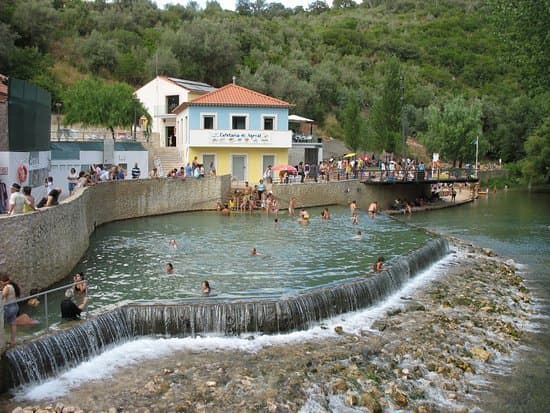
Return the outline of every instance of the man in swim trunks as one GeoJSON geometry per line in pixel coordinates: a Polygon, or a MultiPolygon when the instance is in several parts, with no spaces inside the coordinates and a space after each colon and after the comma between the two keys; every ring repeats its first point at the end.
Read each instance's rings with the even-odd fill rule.
{"type": "Polygon", "coordinates": [[[374,219],[374,217],[377,212],[377,201],[374,201],[369,205],[368,212],[371,219],[374,219]]]}

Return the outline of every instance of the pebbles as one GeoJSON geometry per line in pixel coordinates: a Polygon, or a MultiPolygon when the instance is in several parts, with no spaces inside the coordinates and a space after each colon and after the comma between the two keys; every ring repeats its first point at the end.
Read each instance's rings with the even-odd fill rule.
{"type": "Polygon", "coordinates": [[[469,254],[466,261],[450,267],[446,274],[409,297],[374,323],[371,330],[365,329],[358,335],[348,333],[339,325],[336,329],[334,338],[266,347],[256,353],[236,351],[180,352],[169,357],[141,363],[139,367],[119,372],[113,379],[82,385],[58,402],[30,409],[8,404],[11,412],[78,412],[80,408],[87,412],[231,412],[236,411],[297,412],[305,405],[317,412],[346,410],[378,412],[387,411],[445,412],[478,411],[475,394],[498,358],[508,355],[518,346],[522,333],[519,321],[529,318],[531,299],[519,275],[515,274],[514,262],[505,262],[488,250],[482,251],[468,244],[457,241],[453,247],[469,254]]]}

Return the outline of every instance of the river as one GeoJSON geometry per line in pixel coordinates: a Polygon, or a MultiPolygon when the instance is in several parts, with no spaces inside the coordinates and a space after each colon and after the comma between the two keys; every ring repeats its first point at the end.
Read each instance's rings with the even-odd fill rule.
{"type": "Polygon", "coordinates": [[[547,412],[550,405],[550,275],[548,269],[550,265],[550,193],[533,193],[518,191],[500,191],[480,198],[468,205],[462,207],[417,214],[400,219],[416,225],[472,241],[483,247],[491,248],[500,255],[511,257],[519,264],[527,285],[535,299],[536,309],[533,320],[537,326],[524,337],[525,344],[511,363],[502,366],[501,370],[490,379],[492,383],[482,397],[484,411],[497,412],[547,412]]]}

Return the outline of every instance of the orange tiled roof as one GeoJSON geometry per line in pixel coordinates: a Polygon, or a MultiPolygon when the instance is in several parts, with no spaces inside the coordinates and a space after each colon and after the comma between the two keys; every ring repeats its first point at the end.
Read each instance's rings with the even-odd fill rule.
{"type": "Polygon", "coordinates": [[[268,96],[235,84],[228,84],[214,91],[201,96],[187,103],[190,105],[211,105],[234,106],[258,106],[281,107],[287,107],[291,106],[288,102],[268,96]]]}

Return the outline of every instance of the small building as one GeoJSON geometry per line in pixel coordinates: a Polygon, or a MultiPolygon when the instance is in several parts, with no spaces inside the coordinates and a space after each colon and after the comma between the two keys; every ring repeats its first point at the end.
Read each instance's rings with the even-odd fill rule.
{"type": "Polygon", "coordinates": [[[195,158],[204,165],[206,172],[215,169],[217,174],[231,174],[234,181],[243,181],[258,182],[268,165],[288,164],[288,152],[292,145],[292,134],[288,126],[288,117],[289,103],[260,93],[232,83],[188,102],[183,103],[173,110],[176,117],[177,142],[183,142],[183,159],[187,162],[192,162],[195,158]]]}
{"type": "Polygon", "coordinates": [[[215,90],[217,90],[209,84],[170,77],[158,76],[134,92],[136,97],[140,100],[147,110],[152,120],[151,131],[154,137],[158,137],[158,142],[152,143],[156,146],[165,147],[174,147],[182,145],[182,142],[176,142],[176,115],[172,112],[174,108],[183,103],[215,90]]]}
{"type": "Polygon", "coordinates": [[[22,186],[29,186],[33,188],[41,187],[49,174],[51,98],[50,94],[44,89],[28,82],[10,77],[0,76],[0,212],[7,210],[7,200],[5,195],[9,195],[9,189],[12,183],[16,182],[22,186]]]}
{"type": "Polygon", "coordinates": [[[103,141],[89,141],[51,142],[51,166],[50,175],[54,180],[54,186],[62,187],[62,197],[68,196],[68,182],[67,177],[71,168],[75,168],[77,172],[84,171],[89,171],[91,166],[100,164],[108,166],[117,165],[125,171],[125,179],[131,179],[131,170],[137,162],[141,173],[140,178],[147,178],[149,174],[148,165],[148,152],[141,142],[114,142],[110,140],[103,141]]]}

